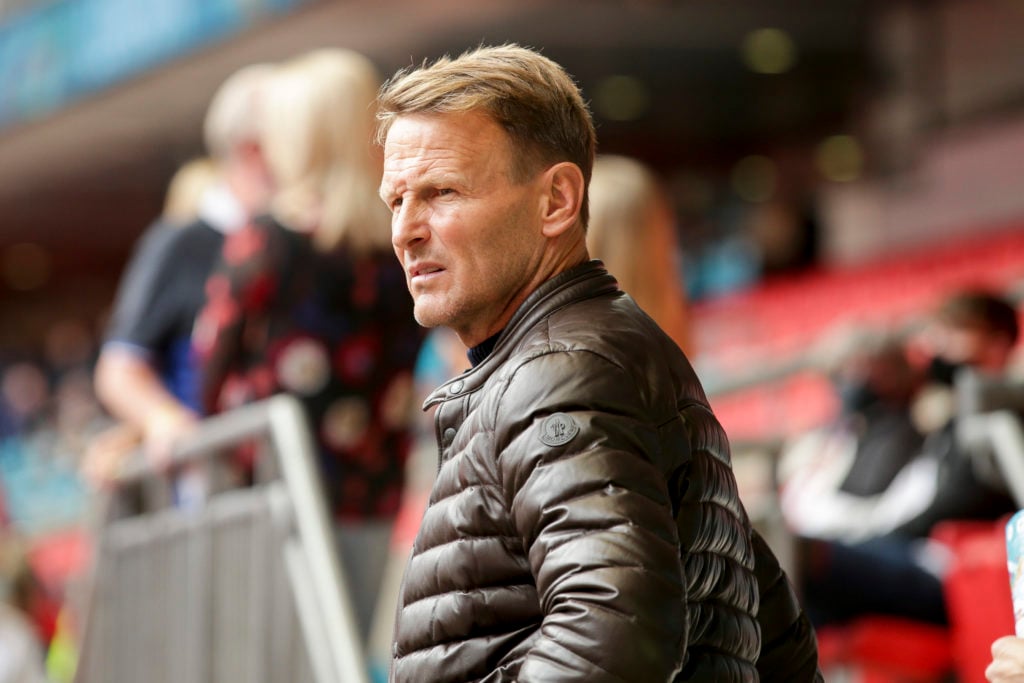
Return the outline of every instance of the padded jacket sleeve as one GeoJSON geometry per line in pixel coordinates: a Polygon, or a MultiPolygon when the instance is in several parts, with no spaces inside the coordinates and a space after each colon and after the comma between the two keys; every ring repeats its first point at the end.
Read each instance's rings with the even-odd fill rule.
{"type": "Polygon", "coordinates": [[[817,644],[813,628],[798,602],[792,586],[769,546],[755,529],[753,537],[755,556],[755,573],[760,594],[760,606],[758,618],[762,636],[761,655],[756,663],[761,683],[787,683],[824,682],[818,667],[817,644]]]}
{"type": "Polygon", "coordinates": [[[676,531],[664,475],[658,467],[656,426],[649,424],[634,381],[621,369],[592,352],[559,352],[543,354],[517,368],[495,409],[501,483],[509,504],[516,535],[522,536],[544,616],[539,635],[523,658],[518,681],[670,682],[682,665],[686,639],[685,584],[676,531]]]}

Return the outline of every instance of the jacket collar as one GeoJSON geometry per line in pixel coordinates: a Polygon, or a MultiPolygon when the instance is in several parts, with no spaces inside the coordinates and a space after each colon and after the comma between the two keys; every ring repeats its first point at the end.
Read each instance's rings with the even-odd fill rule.
{"type": "Polygon", "coordinates": [[[517,310],[501,333],[490,355],[478,365],[440,386],[427,397],[423,405],[424,410],[449,398],[469,393],[479,387],[495,369],[505,362],[521,340],[537,323],[568,304],[585,299],[618,291],[617,281],[607,271],[601,261],[594,259],[564,271],[545,282],[530,295],[517,310]]]}

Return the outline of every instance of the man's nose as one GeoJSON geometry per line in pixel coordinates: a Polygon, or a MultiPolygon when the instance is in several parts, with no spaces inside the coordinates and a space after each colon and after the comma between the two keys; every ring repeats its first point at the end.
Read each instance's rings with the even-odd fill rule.
{"type": "Polygon", "coordinates": [[[413,201],[402,202],[400,207],[392,214],[392,244],[397,249],[406,249],[427,239],[429,235],[429,229],[426,219],[426,212],[420,203],[413,201]]]}

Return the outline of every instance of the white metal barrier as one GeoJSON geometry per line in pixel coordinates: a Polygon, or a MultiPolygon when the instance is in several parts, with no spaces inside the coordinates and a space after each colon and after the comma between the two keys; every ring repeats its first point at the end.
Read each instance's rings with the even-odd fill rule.
{"type": "Polygon", "coordinates": [[[315,452],[301,405],[292,397],[278,396],[207,420],[173,452],[171,472],[200,471],[208,488],[199,504],[173,505],[173,487],[189,480],[154,470],[137,457],[119,480],[122,485],[107,499],[96,537],[96,560],[91,588],[84,609],[85,625],[76,683],[367,683],[368,675],[318,477],[315,452]],[[242,485],[223,476],[223,463],[240,444],[256,444],[254,481],[242,485]]]}

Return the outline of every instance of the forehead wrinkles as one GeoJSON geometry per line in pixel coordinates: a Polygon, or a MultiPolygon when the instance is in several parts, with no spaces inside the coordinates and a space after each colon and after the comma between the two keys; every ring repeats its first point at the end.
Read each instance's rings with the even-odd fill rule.
{"type": "Polygon", "coordinates": [[[454,174],[462,178],[468,173],[480,179],[491,178],[500,173],[507,175],[508,144],[503,131],[494,124],[488,127],[474,117],[447,116],[443,117],[413,117],[398,120],[390,130],[385,143],[384,176],[407,182],[420,176],[454,174]]]}

